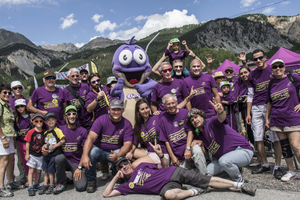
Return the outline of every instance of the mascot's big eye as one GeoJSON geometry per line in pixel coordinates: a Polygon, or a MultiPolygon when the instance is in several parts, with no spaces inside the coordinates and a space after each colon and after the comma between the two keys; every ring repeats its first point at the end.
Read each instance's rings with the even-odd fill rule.
{"type": "Polygon", "coordinates": [[[121,65],[127,65],[131,63],[132,59],[132,55],[131,51],[127,50],[123,50],[119,55],[119,61],[121,65]]]}
{"type": "Polygon", "coordinates": [[[134,59],[136,62],[137,63],[140,65],[144,64],[146,61],[146,56],[144,52],[145,51],[143,51],[139,49],[138,49],[134,51],[134,59]]]}

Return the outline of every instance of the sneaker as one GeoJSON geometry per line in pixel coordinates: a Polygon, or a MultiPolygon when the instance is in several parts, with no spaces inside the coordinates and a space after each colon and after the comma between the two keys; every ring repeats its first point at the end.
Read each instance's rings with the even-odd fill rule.
{"type": "Polygon", "coordinates": [[[60,184],[56,185],[56,186],[53,191],[54,194],[58,194],[64,191],[65,189],[66,191],[66,186],[63,185],[63,184],[60,184]]]}
{"type": "Polygon", "coordinates": [[[7,183],[6,188],[6,189],[11,190],[24,189],[25,187],[25,185],[19,185],[17,182],[13,181],[14,182],[7,183]]]}
{"type": "MultiPolygon", "coordinates": [[[[206,191],[201,189],[200,191],[200,188],[195,187],[190,185],[190,186],[187,187],[187,191],[188,190],[192,189],[197,191],[197,195],[200,195],[200,194],[205,192],[206,191]]],[[[192,195],[195,196],[196,196],[196,195],[192,195]]]]}
{"type": "Polygon", "coordinates": [[[54,193],[54,185],[49,185],[47,190],[45,192],[46,194],[50,194],[54,193]]]}
{"type": "Polygon", "coordinates": [[[241,187],[241,191],[248,194],[252,196],[256,196],[255,195],[257,189],[257,187],[248,183],[244,183],[241,187]]]}
{"type": "Polygon", "coordinates": [[[28,195],[31,196],[35,196],[36,191],[32,185],[31,187],[29,187],[28,191],[28,195]]]}
{"type": "Polygon", "coordinates": [[[96,183],[94,182],[90,182],[92,183],[88,183],[86,189],[87,193],[94,193],[96,190],[96,183]]]}
{"type": "Polygon", "coordinates": [[[253,167],[261,165],[261,162],[257,160],[249,164],[249,167],[253,167]]]}
{"type": "Polygon", "coordinates": [[[288,172],[281,178],[281,182],[282,181],[286,182],[291,180],[291,179],[296,177],[296,173],[294,172],[288,171],[290,172],[288,172]]]}
{"type": "Polygon", "coordinates": [[[36,185],[33,185],[33,189],[36,191],[37,191],[42,187],[38,184],[34,184],[36,185]]]}
{"type": "Polygon", "coordinates": [[[109,174],[105,172],[106,173],[102,173],[104,174],[99,178],[102,178],[100,179],[104,181],[107,180],[109,178],[109,174]]]}
{"type": "Polygon", "coordinates": [[[43,187],[42,185],[38,191],[39,196],[40,195],[45,194],[46,190],[47,192],[48,186],[49,185],[43,185],[43,187]]]}
{"type": "Polygon", "coordinates": [[[284,174],[283,175],[283,171],[281,167],[280,167],[276,169],[274,169],[274,173],[273,174],[276,179],[281,179],[282,178],[284,174]]]}
{"type": "Polygon", "coordinates": [[[270,165],[269,167],[262,166],[261,168],[257,169],[252,171],[252,174],[257,174],[262,173],[267,171],[271,171],[270,165]]]}
{"type": "Polygon", "coordinates": [[[0,197],[11,197],[15,195],[10,191],[5,190],[4,188],[0,188],[0,197]]]}

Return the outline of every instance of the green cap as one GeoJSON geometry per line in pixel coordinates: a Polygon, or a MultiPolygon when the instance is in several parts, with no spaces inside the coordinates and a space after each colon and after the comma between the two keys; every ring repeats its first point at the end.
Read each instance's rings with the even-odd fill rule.
{"type": "Polygon", "coordinates": [[[77,113],[77,108],[75,106],[71,105],[70,105],[66,107],[65,113],[66,113],[70,110],[75,110],[77,113]]]}
{"type": "Polygon", "coordinates": [[[174,38],[170,40],[170,42],[175,43],[179,43],[181,41],[177,38],[174,38]]]}
{"type": "Polygon", "coordinates": [[[228,81],[222,81],[220,84],[220,88],[223,88],[221,87],[226,85],[231,86],[231,83],[228,81]]]}

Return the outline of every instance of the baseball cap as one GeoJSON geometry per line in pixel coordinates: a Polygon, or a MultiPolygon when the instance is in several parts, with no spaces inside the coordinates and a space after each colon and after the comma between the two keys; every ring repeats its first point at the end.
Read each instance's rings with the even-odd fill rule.
{"type": "Polygon", "coordinates": [[[82,68],[80,71],[80,73],[84,71],[87,71],[85,72],[89,73],[87,69],[86,68],[82,68]]]}
{"type": "Polygon", "coordinates": [[[271,67],[274,63],[278,62],[283,63],[285,65],[284,61],[281,59],[274,59],[271,64],[271,67]]]}
{"type": "Polygon", "coordinates": [[[229,68],[228,66],[225,70],[225,72],[228,70],[232,71],[233,72],[234,72],[233,68],[229,66],[229,68]]]}
{"type": "Polygon", "coordinates": [[[14,87],[19,85],[22,86],[22,94],[24,91],[24,87],[20,81],[12,81],[11,84],[11,89],[14,87]]]}
{"type": "Polygon", "coordinates": [[[119,167],[119,164],[123,161],[130,161],[125,157],[119,157],[115,162],[115,164],[118,170],[119,167]]]}
{"type": "Polygon", "coordinates": [[[57,118],[54,112],[47,112],[45,115],[45,120],[49,119],[51,117],[55,117],[57,120],[57,118]]]}
{"type": "Polygon", "coordinates": [[[44,119],[43,115],[40,113],[35,113],[32,118],[32,122],[35,118],[40,117],[43,119],[44,119]]]}
{"type": "Polygon", "coordinates": [[[66,113],[70,110],[75,110],[77,113],[77,108],[75,106],[71,105],[70,105],[66,107],[65,113],[66,113]]]}
{"type": "Polygon", "coordinates": [[[50,69],[49,69],[45,71],[43,75],[43,79],[44,78],[52,76],[56,77],[56,74],[50,69]]]}
{"type": "Polygon", "coordinates": [[[14,105],[15,107],[19,105],[25,105],[26,107],[26,100],[24,99],[17,99],[16,101],[15,99],[14,105]]]}
{"type": "Polygon", "coordinates": [[[123,109],[123,102],[121,100],[115,99],[111,101],[110,106],[111,109],[118,108],[123,109]]]}
{"type": "Polygon", "coordinates": [[[111,76],[107,78],[107,84],[105,85],[108,85],[112,83],[113,82],[117,82],[117,80],[115,76],[111,76]]]}
{"type": "Polygon", "coordinates": [[[222,81],[220,84],[220,88],[223,88],[221,87],[227,85],[231,86],[230,82],[228,81],[222,81]]]}

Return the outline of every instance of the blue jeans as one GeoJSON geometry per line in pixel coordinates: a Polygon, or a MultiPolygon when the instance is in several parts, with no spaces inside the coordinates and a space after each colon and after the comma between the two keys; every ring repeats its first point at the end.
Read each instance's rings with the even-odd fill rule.
{"type": "Polygon", "coordinates": [[[253,156],[253,151],[239,147],[237,147],[237,149],[233,151],[227,153],[222,156],[217,160],[212,161],[207,167],[210,176],[219,176],[221,173],[225,171],[229,175],[229,179],[233,181],[240,181],[242,180],[242,176],[239,170],[239,167],[242,167],[246,166],[250,163],[253,156]]]}
{"type": "MultiPolygon", "coordinates": [[[[92,166],[89,167],[89,171],[87,168],[86,171],[86,175],[88,184],[89,183],[94,182],[95,184],[97,180],[96,173],[96,163],[99,162],[108,162],[112,163],[109,158],[109,155],[113,153],[105,151],[94,145],[93,146],[89,154],[90,161],[92,166]]],[[[117,170],[114,164],[112,168],[112,173],[115,174],[117,173],[117,170]]],[[[114,152],[119,153],[120,149],[115,149],[117,150],[113,150],[114,152]]]]}

